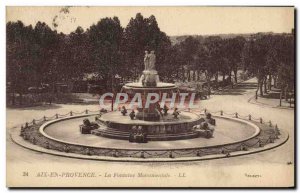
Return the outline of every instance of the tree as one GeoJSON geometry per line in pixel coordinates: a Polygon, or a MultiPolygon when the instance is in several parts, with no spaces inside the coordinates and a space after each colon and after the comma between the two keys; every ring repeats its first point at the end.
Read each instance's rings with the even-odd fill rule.
{"type": "Polygon", "coordinates": [[[260,92],[260,96],[263,96],[263,82],[268,70],[266,63],[266,57],[268,52],[268,48],[269,38],[265,36],[259,38],[250,40],[245,49],[245,53],[243,54],[244,58],[243,60],[244,62],[245,68],[248,72],[256,77],[258,81],[258,85],[256,93],[256,100],[258,91],[260,92]]]}
{"type": "MultiPolygon", "coordinates": [[[[258,89],[262,97],[263,95],[263,89],[267,94],[267,76],[271,77],[273,75],[278,78],[278,84],[281,89],[281,96],[284,89],[285,94],[286,96],[287,91],[293,87],[294,61],[294,41],[293,36],[287,35],[264,35],[262,36],[258,36],[247,43],[244,51],[243,58],[244,63],[247,70],[252,74],[257,77],[258,83],[258,88],[256,94],[256,100],[258,89]]],[[[281,98],[280,100],[280,106],[281,104],[281,98]]]]}
{"type": "Polygon", "coordinates": [[[184,58],[183,53],[179,44],[172,46],[167,52],[165,64],[165,65],[162,66],[166,69],[162,70],[165,72],[164,80],[168,82],[168,81],[173,82],[176,80],[177,81],[184,81],[185,76],[184,71],[184,67],[186,63],[185,59],[184,58]]]}
{"type": "Polygon", "coordinates": [[[228,45],[226,49],[227,51],[227,53],[226,53],[229,64],[229,70],[230,76],[232,71],[233,71],[234,75],[234,80],[236,84],[237,82],[237,74],[238,68],[242,66],[242,53],[244,48],[245,42],[245,38],[241,37],[242,36],[237,36],[237,37],[230,39],[228,39],[228,45]]]}
{"type": "Polygon", "coordinates": [[[218,87],[218,77],[219,73],[218,72],[220,71],[222,64],[222,39],[218,36],[210,36],[205,40],[204,44],[206,48],[207,55],[208,57],[207,58],[206,67],[205,65],[207,81],[211,82],[210,81],[213,76],[215,76],[216,87],[217,85],[218,87]]]}
{"type": "Polygon", "coordinates": [[[115,76],[119,73],[122,68],[121,53],[121,45],[123,30],[117,17],[112,18],[105,18],[100,20],[96,25],[92,25],[88,30],[88,34],[89,42],[91,47],[91,51],[90,56],[95,67],[95,71],[100,79],[107,81],[107,88],[114,91],[114,86],[115,76]]]}
{"type": "Polygon", "coordinates": [[[46,81],[47,81],[48,76],[44,76],[48,73],[50,65],[53,65],[53,58],[54,58],[57,51],[58,39],[57,33],[56,31],[52,31],[50,27],[46,24],[38,21],[34,29],[34,42],[32,46],[34,47],[34,52],[33,52],[31,57],[33,61],[34,65],[33,73],[35,77],[36,84],[37,86],[46,81]]]}
{"type": "Polygon", "coordinates": [[[124,39],[123,50],[126,56],[126,61],[123,62],[125,62],[128,69],[130,70],[129,73],[133,74],[134,77],[137,78],[139,73],[143,68],[143,64],[144,50],[149,49],[147,46],[147,25],[146,21],[143,16],[139,13],[137,13],[135,18],[131,18],[129,22],[124,31],[124,39]]]}
{"type": "Polygon", "coordinates": [[[32,26],[25,27],[21,21],[17,22],[8,22],[7,25],[7,77],[8,89],[12,94],[12,104],[15,105],[15,93],[18,93],[20,97],[19,103],[22,105],[22,96],[27,90],[28,86],[34,83],[34,78],[33,80],[34,73],[32,70],[35,68],[30,57],[32,54],[34,46],[32,46],[33,36],[34,38],[32,26]]]}
{"type": "Polygon", "coordinates": [[[125,57],[124,62],[128,70],[129,70],[127,74],[132,74],[136,79],[144,68],[143,62],[144,54],[145,50],[151,51],[154,50],[157,58],[156,63],[156,68],[160,73],[160,77],[163,78],[168,75],[167,62],[167,57],[171,48],[171,42],[168,37],[164,32],[161,32],[156,20],[152,14],[149,18],[145,18],[139,13],[137,13],[135,18],[131,18],[129,23],[126,27],[124,31],[124,37],[122,47],[125,57]]]}
{"type": "Polygon", "coordinates": [[[294,60],[295,56],[294,55],[294,36],[284,36],[280,38],[279,38],[277,42],[278,54],[279,62],[277,74],[278,78],[279,88],[281,89],[280,96],[280,107],[283,93],[284,91],[285,99],[288,100],[287,93],[294,90],[294,80],[295,82],[294,75],[295,65],[294,60]]]}
{"type": "Polygon", "coordinates": [[[79,80],[83,79],[84,73],[92,72],[90,57],[89,53],[91,48],[90,43],[88,40],[88,35],[84,32],[83,28],[79,26],[75,31],[70,34],[70,37],[69,42],[67,47],[70,51],[70,53],[72,57],[70,57],[71,66],[69,70],[70,70],[72,79],[79,80]]]}
{"type": "MultiPolygon", "coordinates": [[[[196,61],[198,56],[197,56],[199,48],[199,43],[194,37],[190,36],[189,36],[182,42],[181,43],[182,52],[182,56],[185,60],[185,66],[187,78],[188,82],[192,80],[191,76],[191,72],[193,72],[195,71],[197,66],[196,61]]],[[[194,81],[194,78],[193,79],[194,81]]]]}

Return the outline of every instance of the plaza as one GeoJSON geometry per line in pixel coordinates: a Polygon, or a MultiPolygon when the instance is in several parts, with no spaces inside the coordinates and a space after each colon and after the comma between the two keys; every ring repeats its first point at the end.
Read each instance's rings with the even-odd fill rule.
{"type": "MultiPolygon", "coordinates": [[[[77,164],[87,164],[90,171],[97,169],[105,170],[107,166],[112,170],[121,166],[128,169],[135,165],[134,171],[139,171],[150,168],[161,171],[170,171],[167,169],[175,167],[192,173],[189,174],[197,175],[197,171],[190,171],[189,168],[191,165],[196,166],[201,172],[210,171],[207,178],[213,178],[214,172],[222,171],[228,175],[240,175],[244,177],[245,173],[250,174],[258,173],[272,179],[283,185],[287,185],[285,181],[270,173],[274,167],[280,166],[280,170],[288,175],[293,175],[293,166],[294,154],[293,150],[294,134],[294,111],[290,109],[270,108],[264,106],[260,106],[248,103],[248,99],[253,96],[255,89],[255,79],[251,79],[235,86],[236,88],[223,90],[223,95],[212,95],[210,99],[201,101],[201,105],[211,111],[218,111],[221,109],[225,112],[239,112],[245,115],[250,114],[256,117],[262,117],[277,124],[279,128],[286,130],[289,134],[289,140],[281,146],[271,150],[255,154],[245,155],[238,157],[233,157],[226,159],[220,159],[205,161],[161,163],[124,163],[86,160],[62,157],[39,153],[23,148],[12,142],[9,136],[9,129],[19,126],[25,122],[33,119],[37,117],[42,113],[46,116],[51,116],[56,113],[65,114],[71,110],[76,111],[82,111],[83,105],[61,105],[53,104],[52,106],[36,107],[20,110],[7,109],[7,117],[14,116],[19,117],[18,122],[7,122],[7,131],[7,156],[8,164],[10,169],[17,168],[20,163],[25,163],[27,169],[31,169],[35,167],[35,160],[40,160],[41,166],[46,165],[51,163],[54,167],[63,170],[74,170],[77,164]],[[60,168],[60,163],[66,163],[67,167],[60,168]],[[257,170],[258,163],[261,167],[257,170]]],[[[98,110],[98,105],[85,105],[83,106],[91,110],[98,110]]],[[[266,186],[269,184],[259,184],[259,181],[253,181],[257,185],[266,186]]],[[[222,180],[229,183],[230,181],[225,175],[222,180]]],[[[97,182],[90,181],[88,185],[91,186],[97,182]]],[[[200,180],[203,177],[198,176],[200,180]]],[[[137,181],[137,184],[142,182],[137,181]]]]}

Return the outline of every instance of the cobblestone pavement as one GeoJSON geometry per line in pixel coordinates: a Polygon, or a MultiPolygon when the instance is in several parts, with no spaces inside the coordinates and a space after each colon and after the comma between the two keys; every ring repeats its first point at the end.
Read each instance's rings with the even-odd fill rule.
{"type": "MultiPolygon", "coordinates": [[[[292,178],[294,174],[294,111],[285,109],[279,109],[248,103],[248,99],[253,95],[256,88],[256,80],[252,79],[239,84],[233,89],[227,89],[216,95],[212,95],[210,99],[201,101],[202,107],[212,111],[237,112],[242,115],[246,115],[250,114],[255,117],[261,117],[266,121],[270,120],[278,125],[279,129],[284,129],[289,132],[290,138],[284,145],[272,150],[261,153],[225,159],[195,162],[173,163],[132,163],[102,162],[59,157],[55,156],[38,153],[25,149],[15,144],[11,141],[7,132],[7,172],[15,175],[14,180],[18,180],[20,184],[27,183],[26,179],[22,178],[20,171],[45,170],[51,165],[51,170],[66,171],[76,171],[123,172],[127,171],[136,172],[141,172],[146,170],[156,172],[169,172],[173,173],[184,172],[189,176],[195,176],[194,180],[188,182],[192,185],[209,186],[213,184],[216,186],[234,186],[238,185],[259,186],[277,185],[278,186],[289,186],[293,184],[288,183],[288,178],[292,178]],[[263,178],[269,179],[267,184],[264,180],[245,177],[249,174],[259,175],[263,178]],[[240,179],[235,182],[236,178],[240,179]],[[277,173],[281,173],[278,177],[277,173]]],[[[39,118],[44,115],[51,116],[57,113],[64,114],[70,111],[82,111],[85,109],[94,110],[98,109],[97,105],[54,105],[50,106],[38,107],[19,109],[7,109],[7,131],[10,129],[34,118],[39,118]]],[[[105,180],[100,182],[91,179],[86,182],[86,186],[96,186],[100,184],[105,185],[105,180]]],[[[54,181],[47,179],[38,179],[41,186],[44,182],[49,186],[53,185],[54,181]]],[[[145,180],[141,181],[138,179],[133,183],[137,185],[142,183],[149,185],[145,180]]],[[[166,186],[175,184],[170,180],[165,180],[164,185],[166,186]]],[[[119,186],[129,186],[121,179],[118,183],[119,186]]],[[[60,185],[68,185],[69,180],[63,180],[60,185]]],[[[72,183],[76,183],[76,179],[70,179],[72,183]]]]}

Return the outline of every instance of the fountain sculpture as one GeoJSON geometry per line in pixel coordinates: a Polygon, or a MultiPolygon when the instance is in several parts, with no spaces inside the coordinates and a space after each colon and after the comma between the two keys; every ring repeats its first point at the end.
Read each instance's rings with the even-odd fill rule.
{"type": "Polygon", "coordinates": [[[138,92],[141,96],[142,106],[137,108],[137,112],[132,111],[129,115],[125,113],[125,107],[122,107],[122,111],[117,111],[106,113],[97,118],[97,121],[101,128],[92,131],[91,133],[93,134],[111,138],[128,140],[132,135],[135,127],[140,129],[139,133],[147,133],[147,140],[153,141],[168,140],[174,140],[194,138],[199,136],[199,132],[196,131],[194,126],[198,125],[202,122],[199,115],[189,112],[179,112],[176,107],[173,109],[173,113],[168,113],[168,108],[165,104],[164,108],[161,108],[159,102],[150,104],[146,108],[145,104],[149,94],[154,93],[158,94],[160,97],[164,94],[171,97],[173,93],[177,93],[178,89],[175,84],[160,82],[158,73],[155,67],[156,57],[154,51],[151,51],[150,55],[146,50],[144,60],[144,65],[145,67],[139,82],[128,83],[124,85],[121,92],[127,93],[129,96],[133,96],[138,92]]]}

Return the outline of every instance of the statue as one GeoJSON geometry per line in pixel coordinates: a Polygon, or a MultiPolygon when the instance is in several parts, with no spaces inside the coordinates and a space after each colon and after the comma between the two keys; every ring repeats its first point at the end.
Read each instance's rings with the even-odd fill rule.
{"type": "Polygon", "coordinates": [[[150,51],[152,52],[149,54],[149,61],[148,70],[155,70],[155,67],[156,57],[154,53],[154,51],[150,51]]]}
{"type": "Polygon", "coordinates": [[[89,119],[85,119],[84,118],[83,123],[84,124],[80,125],[80,132],[83,134],[91,134],[91,131],[99,128],[99,125],[98,124],[94,122],[90,122],[89,119]]]}
{"type": "Polygon", "coordinates": [[[156,70],[155,69],[156,55],[155,57],[154,51],[151,51],[150,55],[147,50],[146,52],[145,50],[144,64],[145,68],[142,75],[140,79],[140,81],[144,87],[155,87],[159,81],[159,78],[156,70]]]}
{"type": "Polygon", "coordinates": [[[142,143],[147,143],[147,132],[145,132],[142,126],[133,126],[131,129],[129,137],[129,142],[142,143]]]}
{"type": "Polygon", "coordinates": [[[216,125],[216,122],[214,118],[212,118],[212,116],[209,112],[207,115],[206,113],[206,117],[205,121],[210,124],[214,126],[216,125]]]}
{"type": "Polygon", "coordinates": [[[213,137],[214,132],[216,123],[215,118],[214,120],[209,112],[206,116],[206,118],[202,118],[199,120],[201,124],[193,126],[193,129],[198,132],[199,136],[203,136],[207,138],[209,138],[213,137]]]}
{"type": "Polygon", "coordinates": [[[178,117],[180,113],[178,110],[178,108],[175,108],[173,113],[172,114],[176,120],[177,118],[178,120],[178,117]]]}
{"type": "Polygon", "coordinates": [[[127,110],[125,106],[122,106],[121,114],[124,116],[127,114],[127,110]]]}
{"type": "Polygon", "coordinates": [[[148,51],[145,51],[144,64],[144,70],[149,70],[149,61],[150,63],[149,59],[150,59],[148,51]]]}
{"type": "Polygon", "coordinates": [[[135,117],[135,111],[132,109],[131,113],[129,115],[132,121],[135,117]]]}
{"type": "Polygon", "coordinates": [[[167,106],[168,105],[164,105],[163,109],[164,113],[164,117],[165,116],[169,113],[167,113],[169,109],[167,106]]]}

